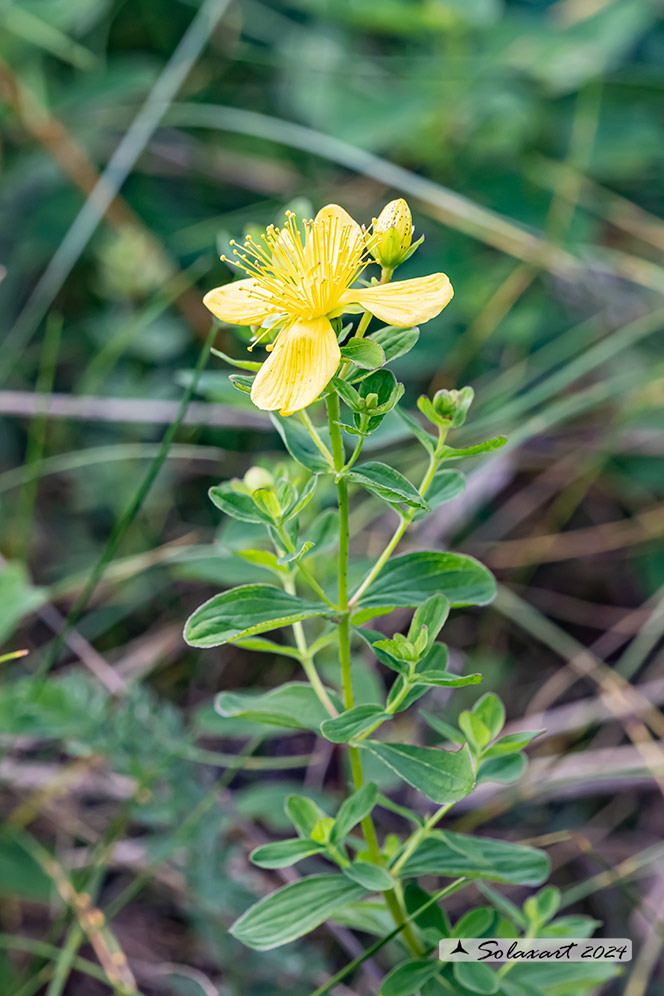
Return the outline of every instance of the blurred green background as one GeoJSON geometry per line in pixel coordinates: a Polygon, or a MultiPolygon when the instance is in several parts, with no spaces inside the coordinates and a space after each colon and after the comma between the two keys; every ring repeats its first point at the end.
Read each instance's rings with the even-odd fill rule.
{"type": "MultiPolygon", "coordinates": [[[[216,514],[204,494],[211,484],[280,458],[280,442],[267,421],[230,385],[220,360],[209,361],[185,418],[164,444],[211,324],[201,294],[233,277],[218,255],[248,227],[277,221],[286,206],[308,213],[333,200],[367,224],[394,195],[407,197],[424,243],[399,276],[445,270],[456,297],[395,367],[413,407],[418,393],[472,383],[478,398],[466,438],[506,432],[510,445],[484,464],[468,462],[468,500],[442,508],[410,541],[413,547],[453,547],[485,559],[502,584],[495,608],[456,614],[448,634],[460,665],[485,671],[485,688],[503,694],[514,729],[547,727],[521,785],[488,791],[452,825],[548,846],[568,907],[596,917],[605,936],[633,936],[638,954],[623,978],[596,991],[653,996],[661,991],[664,902],[662,858],[664,558],[662,252],[664,32],[657,0],[282,0],[4,0],[0,5],[0,316],[0,654],[26,648],[28,656],[4,663],[0,689],[0,993],[94,996],[110,992],[103,959],[119,944],[143,994],[306,994],[372,939],[339,926],[275,952],[249,955],[226,932],[235,915],[279,880],[248,865],[247,848],[284,830],[281,800],[304,777],[311,794],[340,792],[339,757],[307,735],[269,735],[261,744],[215,715],[210,702],[220,688],[267,687],[297,675],[281,662],[228,647],[200,654],[183,646],[182,621],[204,596],[255,575],[233,552],[247,537],[216,514]],[[63,903],[67,883],[104,909],[109,926],[93,950],[63,903]],[[71,611],[76,615],[64,641],[55,639],[71,611]]],[[[379,549],[392,521],[370,503],[357,509],[358,556],[379,549]]],[[[420,459],[394,425],[376,442],[407,472],[420,459]]],[[[337,992],[374,993],[381,960],[337,992]]],[[[215,343],[235,356],[245,355],[242,331],[221,328],[215,343]]],[[[468,701],[461,693],[449,704],[435,692],[427,707],[456,712],[468,701]]],[[[358,661],[358,680],[369,698],[380,677],[358,661]]],[[[431,730],[404,728],[403,737],[431,739],[431,730]]]]}

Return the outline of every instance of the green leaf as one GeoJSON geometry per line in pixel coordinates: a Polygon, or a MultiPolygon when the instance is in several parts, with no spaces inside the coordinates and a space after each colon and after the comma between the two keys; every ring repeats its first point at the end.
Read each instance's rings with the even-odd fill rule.
{"type": "Polygon", "coordinates": [[[617,975],[618,966],[614,964],[600,964],[550,962],[546,963],[546,972],[542,973],[542,964],[524,963],[514,964],[508,977],[517,985],[526,987],[527,996],[533,993],[539,996],[594,996],[598,987],[617,975]],[[545,973],[545,983],[542,977],[545,973]]]}
{"type": "Polygon", "coordinates": [[[403,963],[390,971],[383,981],[380,991],[380,996],[412,996],[419,993],[421,986],[430,979],[440,973],[442,967],[440,961],[429,959],[413,959],[403,963]]]}
{"type": "Polygon", "coordinates": [[[386,869],[366,861],[357,860],[343,870],[343,874],[366,889],[371,892],[382,892],[394,888],[395,880],[386,869]]]}
{"type": "Polygon", "coordinates": [[[447,671],[430,669],[419,671],[419,665],[412,678],[412,683],[418,685],[425,685],[445,687],[464,687],[482,682],[482,675],[479,673],[474,673],[467,675],[456,675],[447,671]]]}
{"type": "Polygon", "coordinates": [[[224,513],[239,520],[252,523],[271,523],[272,519],[261,509],[257,506],[250,495],[235,492],[228,482],[209,488],[208,494],[214,505],[224,513]]]}
{"type": "Polygon", "coordinates": [[[495,917],[495,911],[489,907],[478,907],[467,912],[456,922],[450,936],[459,937],[477,938],[486,934],[493,925],[495,917]]]}
{"type": "Polygon", "coordinates": [[[222,645],[237,639],[258,634],[305,619],[329,614],[329,607],[317,602],[311,602],[287,593],[269,585],[255,584],[241,586],[214,596],[195,610],[185,624],[184,639],[191,646],[205,648],[222,645]]]}
{"type": "Polygon", "coordinates": [[[370,461],[357,466],[346,474],[348,479],[358,484],[390,504],[405,503],[411,507],[429,510],[429,506],[426,500],[422,497],[414,486],[400,473],[387,465],[377,461],[370,461]]]}
{"type": "MultiPolygon", "coordinates": [[[[392,372],[383,368],[366,375],[359,386],[359,395],[365,399],[372,394],[377,398],[376,407],[386,406],[386,410],[394,408],[403,392],[403,385],[398,384],[392,372]]],[[[369,417],[365,430],[369,432],[374,431],[381,423],[385,415],[385,411],[380,414],[369,417]]],[[[362,420],[364,416],[357,413],[353,416],[356,428],[363,429],[362,420]]]]}
{"type": "Polygon", "coordinates": [[[277,564],[280,566],[299,561],[303,556],[313,548],[315,544],[310,541],[306,541],[296,550],[277,559],[277,564]]]}
{"type": "Polygon", "coordinates": [[[503,447],[507,441],[507,437],[499,436],[469,447],[458,449],[448,446],[444,446],[438,454],[445,459],[458,458],[476,455],[497,450],[503,447]]]}
{"type": "Polygon", "coordinates": [[[294,794],[287,798],[285,805],[286,814],[301,837],[310,838],[315,827],[326,815],[314,801],[305,796],[294,794]]]}
{"type": "MultiPolygon", "coordinates": [[[[266,692],[220,692],[215,699],[215,711],[224,718],[241,718],[246,720],[289,728],[306,729],[317,732],[324,717],[328,715],[310,685],[304,682],[290,682],[266,692]]],[[[334,702],[334,693],[330,693],[334,702]]]]}
{"type": "Polygon", "coordinates": [[[443,594],[434,594],[417,608],[412,619],[407,638],[414,642],[417,638],[422,627],[426,625],[428,638],[427,647],[427,652],[431,650],[433,644],[447,619],[450,609],[449,601],[443,594]]]}
{"type": "Polygon", "coordinates": [[[333,843],[337,843],[343,840],[353,828],[371,812],[377,802],[377,785],[373,782],[368,782],[345,800],[340,807],[335,820],[335,824],[330,838],[333,843]]]}
{"type": "Polygon", "coordinates": [[[436,440],[414,417],[400,408],[396,408],[395,412],[404,423],[413,436],[417,439],[429,454],[433,455],[435,450],[436,440]]]}
{"type": "Polygon", "coordinates": [[[276,642],[263,637],[253,637],[234,641],[234,645],[240,647],[258,652],[271,653],[296,659],[300,659],[299,651],[294,647],[276,642]]]}
{"type": "Polygon", "coordinates": [[[372,333],[370,339],[377,343],[383,348],[385,356],[385,362],[389,362],[398,358],[410,351],[415,345],[419,338],[419,328],[415,327],[409,328],[399,328],[387,326],[372,333]]]}
{"type": "Polygon", "coordinates": [[[528,897],[524,903],[524,911],[530,922],[539,927],[545,924],[554,917],[560,907],[561,899],[561,894],[559,889],[554,886],[548,886],[541,890],[534,896],[528,897]]]}
{"type": "Polygon", "coordinates": [[[333,377],[329,383],[348,407],[353,411],[358,411],[362,410],[362,401],[360,396],[356,389],[352,386],[347,381],[337,377],[333,377]]]}
{"type": "Polygon", "coordinates": [[[318,474],[314,474],[306,483],[299,496],[293,505],[284,517],[284,522],[299,515],[309,503],[313,497],[318,483],[318,474]]]}
{"type": "Polygon", "coordinates": [[[259,361],[240,360],[229,356],[227,354],[216,348],[211,348],[210,353],[222,359],[230,365],[237,368],[255,372],[259,370],[262,365],[259,361]]]}
{"type": "Polygon", "coordinates": [[[469,742],[476,752],[480,752],[488,743],[490,739],[490,733],[487,727],[475,713],[468,711],[463,711],[460,715],[458,721],[459,726],[466,736],[469,742]]]}
{"type": "Polygon", "coordinates": [[[433,748],[421,747],[396,743],[385,743],[367,740],[359,744],[384,762],[406,782],[423,793],[430,799],[440,805],[455,802],[469,795],[475,785],[475,774],[472,756],[466,745],[456,752],[433,748]]]}
{"type": "Polygon", "coordinates": [[[250,394],[253,386],[254,377],[239,374],[237,375],[229,375],[229,380],[233,386],[235,388],[243,393],[250,394]]]}
{"type": "Polygon", "coordinates": [[[494,693],[489,692],[480,698],[477,703],[473,706],[472,713],[482,721],[488,730],[490,735],[490,740],[495,739],[503,728],[505,721],[505,708],[499,697],[494,693]]]}
{"type": "Polygon", "coordinates": [[[468,605],[485,605],[495,597],[496,588],[494,578],[486,568],[473,558],[463,555],[445,552],[418,552],[404,555],[389,562],[358,602],[358,611],[354,617],[354,622],[359,623],[375,615],[370,609],[417,606],[435,594],[445,594],[453,607],[468,605]]]}
{"type": "Polygon", "coordinates": [[[0,564],[0,603],[2,607],[0,611],[0,640],[4,640],[12,635],[16,627],[24,617],[32,613],[46,601],[46,593],[41,589],[32,586],[29,580],[28,573],[23,565],[17,561],[0,564]]]}
{"type": "Polygon", "coordinates": [[[385,712],[382,706],[369,704],[363,704],[342,712],[335,718],[327,718],[320,724],[320,732],[328,740],[333,743],[346,743],[374,726],[377,720],[383,718],[387,719],[391,718],[391,714],[385,712]]]}
{"type": "MultiPolygon", "coordinates": [[[[434,943],[441,938],[449,937],[451,933],[451,928],[448,916],[439,904],[435,902],[428,905],[426,909],[416,915],[414,919],[415,924],[421,929],[430,931],[434,936],[434,943]]],[[[404,891],[404,900],[406,909],[409,914],[415,913],[433,897],[415,882],[407,882],[404,891]]]]}
{"type": "Polygon", "coordinates": [[[351,361],[357,366],[364,369],[375,369],[383,366],[386,360],[385,352],[380,344],[373,338],[364,338],[360,339],[352,338],[345,345],[341,347],[341,354],[343,358],[351,361]]]}
{"type": "MultiPolygon", "coordinates": [[[[270,417],[273,424],[279,433],[287,450],[296,461],[314,473],[329,472],[331,468],[327,461],[316,446],[305,427],[292,416],[283,417],[271,413],[270,417]]],[[[322,439],[327,445],[330,440],[322,439]]],[[[324,437],[323,429],[318,431],[324,437]]]]}
{"type": "Polygon", "coordinates": [[[421,708],[420,714],[427,724],[444,739],[453,743],[464,743],[465,739],[459,730],[444,720],[430,713],[421,708]]]}
{"type": "Polygon", "coordinates": [[[243,944],[255,950],[270,950],[288,943],[310,932],[335,913],[366,895],[367,890],[340,874],[309,876],[279,889],[250,907],[230,928],[230,933],[243,944]]]}
{"type": "Polygon", "coordinates": [[[457,982],[472,992],[490,996],[497,993],[499,989],[499,979],[495,972],[490,969],[488,965],[482,963],[464,962],[453,962],[453,974],[457,982]]]}
{"type": "Polygon", "coordinates": [[[291,839],[266,844],[255,848],[249,855],[251,861],[260,867],[271,869],[288,867],[309,856],[326,851],[325,846],[310,839],[306,840],[299,837],[291,839]]]}
{"type": "Polygon", "coordinates": [[[511,783],[519,780],[525,771],[527,764],[527,759],[523,753],[513,753],[481,761],[478,772],[478,784],[489,782],[511,783]]]}
{"type": "Polygon", "coordinates": [[[282,577],[286,572],[279,570],[279,562],[276,556],[272,551],[248,549],[236,551],[235,555],[251,564],[262,567],[282,577]]]}
{"type": "Polygon", "coordinates": [[[531,741],[542,734],[543,730],[525,731],[509,734],[501,738],[484,752],[483,757],[485,760],[517,752],[528,746],[531,741]]]}
{"type": "Polygon", "coordinates": [[[596,929],[603,925],[602,922],[583,915],[571,915],[559,917],[545,927],[541,928],[542,932],[540,936],[563,937],[579,937],[583,938],[592,936],[596,929]]]}
{"type": "Polygon", "coordinates": [[[425,839],[407,860],[401,870],[402,877],[417,877],[430,874],[453,878],[462,877],[522,885],[539,885],[548,877],[550,865],[547,853],[528,846],[515,844],[495,839],[449,832],[438,832],[425,839]]]}

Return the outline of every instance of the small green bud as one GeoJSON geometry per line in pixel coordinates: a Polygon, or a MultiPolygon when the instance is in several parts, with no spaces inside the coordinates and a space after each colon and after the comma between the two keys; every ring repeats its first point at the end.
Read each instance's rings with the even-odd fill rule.
{"type": "Polygon", "coordinates": [[[375,393],[369,393],[364,400],[364,406],[366,410],[372,410],[378,406],[378,395],[375,393]]]}
{"type": "Polygon", "coordinates": [[[465,422],[468,410],[474,398],[474,391],[470,386],[459,390],[454,389],[450,390],[444,389],[437,391],[433,399],[433,408],[441,418],[451,421],[454,427],[459,427],[465,422]]]}
{"type": "Polygon", "coordinates": [[[324,844],[328,842],[330,838],[330,835],[335,823],[334,819],[330,817],[323,817],[317,821],[311,832],[311,839],[319,843],[324,844]]]}
{"type": "Polygon", "coordinates": [[[402,197],[388,203],[381,212],[378,218],[374,219],[373,230],[369,238],[369,246],[374,258],[384,269],[393,270],[408,257],[411,246],[413,229],[411,212],[407,203],[402,197]]]}
{"type": "Polygon", "coordinates": [[[264,468],[257,466],[253,466],[244,474],[243,482],[247,489],[251,492],[261,488],[271,488],[274,484],[274,479],[272,474],[264,468]]]}

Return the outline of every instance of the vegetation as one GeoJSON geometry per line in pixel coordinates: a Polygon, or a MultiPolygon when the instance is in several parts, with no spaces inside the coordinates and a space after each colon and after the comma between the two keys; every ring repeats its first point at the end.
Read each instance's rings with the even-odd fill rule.
{"type": "MultiPolygon", "coordinates": [[[[662,909],[658,891],[664,782],[661,659],[662,613],[661,334],[662,318],[661,26],[652,0],[518,2],[250,0],[15,0],[0,9],[2,352],[0,393],[1,651],[0,993],[153,994],[474,993],[655,996],[661,986],[662,909]],[[416,330],[372,322],[350,350],[327,396],[337,474],[362,438],[363,451],[338,483],[297,415],[269,418],[242,389],[266,353],[246,353],[250,329],[211,322],[202,296],[231,279],[232,240],[336,202],[366,223],[394,197],[408,198],[421,246],[399,266],[397,280],[447,272],[456,294],[446,309],[416,330]],[[429,957],[439,936],[535,930],[634,938],[635,958],[619,976],[608,966],[553,966],[486,973],[443,968],[429,957]],[[348,661],[338,597],[339,501],[350,491],[349,592],[357,590],[395,531],[395,504],[409,530],[367,594],[348,661]],[[279,606],[249,604],[245,629],[193,632],[199,603],[284,584],[279,606]],[[402,746],[469,761],[452,793],[423,779],[402,746]],[[312,659],[284,628],[258,633],[253,620],[303,624],[331,713],[309,689],[312,659]],[[357,819],[368,836],[371,810],[384,857],[366,862],[357,819]],[[438,436],[448,432],[432,492],[421,488],[438,436]],[[349,787],[348,753],[362,758],[364,786],[349,787]],[[295,916],[272,912],[267,895],[294,897],[295,916]],[[452,555],[468,594],[447,591],[452,555]],[[475,444],[501,436],[508,443],[479,457],[475,444]],[[440,836],[430,818],[453,800],[440,836]],[[493,767],[471,796],[478,763],[493,767]],[[340,453],[338,420],[368,437],[347,433],[340,453]],[[413,682],[431,664],[436,685],[413,682]],[[433,633],[442,622],[450,659],[433,633]],[[228,376],[228,358],[250,366],[228,376]]],[[[306,410],[323,435],[324,403],[306,410]]]]}

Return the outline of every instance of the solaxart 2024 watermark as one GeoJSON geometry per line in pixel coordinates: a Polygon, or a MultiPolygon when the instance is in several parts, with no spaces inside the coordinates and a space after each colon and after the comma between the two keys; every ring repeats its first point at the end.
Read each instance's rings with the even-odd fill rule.
{"type": "Polygon", "coordinates": [[[622,962],[632,961],[632,941],[626,938],[613,938],[591,939],[547,937],[543,938],[447,938],[439,943],[439,958],[444,961],[475,962],[622,962]]]}

